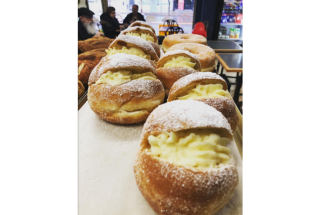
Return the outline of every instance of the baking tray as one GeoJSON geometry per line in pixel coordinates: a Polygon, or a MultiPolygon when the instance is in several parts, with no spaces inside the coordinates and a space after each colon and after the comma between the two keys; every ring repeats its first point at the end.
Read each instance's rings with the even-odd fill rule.
{"type": "Polygon", "coordinates": [[[82,96],[78,99],[78,110],[80,110],[80,108],[84,105],[87,100],[87,96],[88,90],[86,90],[82,96]]]}
{"type": "MultiPolygon", "coordinates": [[[[142,132],[143,123],[132,125],[118,125],[109,123],[99,118],[90,108],[87,101],[79,111],[78,120],[78,131],[79,135],[78,148],[78,203],[79,215],[154,215],[156,214],[141,194],[136,184],[133,171],[134,162],[139,145],[140,136],[142,132]]],[[[221,215],[238,215],[242,214],[242,160],[236,142],[230,141],[229,146],[236,161],[239,174],[239,184],[236,189],[234,195],[223,209],[216,214],[221,215]]],[[[235,139],[239,138],[236,132],[234,135],[235,139]]]]}

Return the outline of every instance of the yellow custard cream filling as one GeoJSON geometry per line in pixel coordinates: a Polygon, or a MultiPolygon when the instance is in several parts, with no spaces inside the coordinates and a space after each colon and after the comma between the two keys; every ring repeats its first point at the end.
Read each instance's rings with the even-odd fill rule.
{"type": "Polygon", "coordinates": [[[138,36],[147,41],[149,41],[154,42],[154,38],[147,33],[145,34],[146,33],[141,33],[141,35],[137,33],[131,32],[127,33],[126,35],[134,36],[138,36]]]}
{"type": "Polygon", "coordinates": [[[226,146],[229,141],[227,138],[222,138],[218,135],[212,133],[212,131],[205,129],[195,129],[191,130],[174,132],[165,132],[156,136],[151,135],[147,138],[151,146],[150,153],[155,156],[157,156],[170,162],[177,165],[187,166],[197,168],[211,168],[216,167],[220,164],[225,164],[229,162],[230,158],[230,149],[226,146]]]}
{"type": "Polygon", "coordinates": [[[146,59],[151,60],[151,56],[147,54],[144,53],[141,49],[133,47],[128,48],[124,46],[122,48],[114,47],[112,49],[110,48],[106,50],[107,54],[109,55],[113,55],[119,53],[123,53],[135,55],[146,59]]]}
{"type": "Polygon", "coordinates": [[[191,58],[182,56],[178,56],[177,58],[173,57],[172,59],[167,61],[164,65],[164,67],[184,67],[193,69],[196,63],[192,63],[191,60],[191,58]]]}
{"type": "Polygon", "coordinates": [[[151,72],[144,73],[138,74],[134,74],[130,71],[122,70],[118,70],[120,71],[114,72],[108,71],[108,72],[102,75],[96,83],[97,84],[107,84],[113,86],[114,86],[129,82],[129,81],[138,79],[151,80],[156,80],[156,76],[151,72]]]}
{"type": "Polygon", "coordinates": [[[206,98],[214,98],[225,97],[230,98],[230,95],[227,91],[223,90],[223,86],[220,84],[209,84],[205,85],[197,84],[195,88],[191,89],[190,89],[182,96],[178,97],[179,100],[197,99],[206,98]]]}

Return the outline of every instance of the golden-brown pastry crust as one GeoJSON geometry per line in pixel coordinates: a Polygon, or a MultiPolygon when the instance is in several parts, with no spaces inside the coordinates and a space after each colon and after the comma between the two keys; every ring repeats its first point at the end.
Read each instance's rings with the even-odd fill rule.
{"type": "Polygon", "coordinates": [[[176,44],[170,47],[167,51],[167,52],[177,50],[185,50],[197,55],[201,65],[201,71],[204,72],[210,71],[211,72],[214,70],[215,66],[215,53],[213,49],[206,45],[194,43],[179,43],[181,44],[176,44]]]}
{"type": "Polygon", "coordinates": [[[143,80],[139,79],[137,80],[133,80],[124,84],[113,86],[105,84],[93,84],[89,86],[88,95],[88,101],[91,108],[99,117],[110,122],[120,124],[128,124],[137,123],[145,121],[153,109],[154,109],[162,103],[164,98],[164,90],[160,80],[143,80]]]}
{"type": "Polygon", "coordinates": [[[204,84],[202,85],[209,84],[220,84],[223,86],[223,90],[227,90],[227,84],[223,78],[222,78],[218,75],[214,73],[208,72],[198,72],[183,77],[174,83],[170,90],[169,94],[168,101],[172,101],[177,99],[182,93],[187,91],[188,90],[193,88],[198,84],[204,84]]]}
{"type": "Polygon", "coordinates": [[[85,89],[81,81],[79,79],[78,82],[78,99],[84,94],[85,90],[85,89]]]}
{"type": "Polygon", "coordinates": [[[231,129],[230,125],[224,116],[219,112],[215,109],[208,105],[202,102],[191,100],[178,100],[166,103],[160,106],[154,110],[148,119],[145,124],[142,132],[141,141],[142,145],[148,142],[147,138],[151,135],[157,135],[164,132],[176,131],[192,129],[209,128],[216,131],[220,136],[225,137],[231,139],[233,138],[231,129]]]}
{"type": "Polygon", "coordinates": [[[159,45],[151,41],[148,41],[152,46],[154,49],[159,59],[160,57],[161,53],[160,55],[160,49],[159,45]]]}
{"type": "Polygon", "coordinates": [[[200,44],[207,45],[207,39],[204,37],[200,35],[192,34],[172,34],[174,35],[169,35],[165,37],[163,41],[162,46],[164,52],[167,52],[167,49],[176,44],[183,43],[196,43],[200,44]]]}
{"type": "Polygon", "coordinates": [[[137,184],[142,194],[150,205],[158,214],[165,215],[179,214],[188,215],[213,215],[226,205],[233,195],[238,182],[238,173],[233,157],[228,164],[223,167],[201,172],[195,172],[187,168],[178,166],[170,163],[157,157],[152,156],[145,151],[141,150],[138,155],[134,168],[134,172],[137,184]]]}
{"type": "Polygon", "coordinates": [[[232,132],[234,132],[238,125],[239,119],[239,117],[237,113],[235,104],[233,100],[228,98],[206,98],[204,99],[195,99],[197,100],[205,103],[213,107],[217,110],[223,114],[223,115],[228,121],[231,127],[232,132]]]}
{"type": "Polygon", "coordinates": [[[155,69],[149,61],[138,56],[121,53],[104,57],[91,73],[89,80],[88,101],[91,108],[99,117],[110,122],[120,124],[129,124],[142,122],[146,120],[152,110],[154,109],[163,102],[165,94],[163,86],[159,80],[144,80],[142,79],[132,80],[126,83],[114,86],[102,83],[96,84],[96,81],[105,73],[109,71],[115,72],[121,70],[128,70],[137,73],[145,73],[150,72],[155,74],[155,69]]]}
{"type": "Polygon", "coordinates": [[[105,56],[94,69],[91,74],[89,78],[89,86],[97,81],[101,76],[103,74],[109,71],[127,70],[134,71],[139,71],[139,73],[144,73],[151,72],[156,75],[156,71],[152,62],[137,56],[121,53],[120,53],[113,55],[109,56],[105,56]]]}
{"type": "Polygon", "coordinates": [[[78,41],[78,49],[79,49],[81,53],[92,50],[102,48],[107,49],[109,46],[114,40],[107,37],[103,37],[102,36],[98,37],[93,37],[83,41],[78,41]]]}
{"type": "Polygon", "coordinates": [[[100,61],[103,57],[107,55],[104,48],[100,49],[96,49],[89,51],[83,53],[78,55],[78,67],[83,63],[84,63],[83,67],[79,73],[78,75],[78,79],[82,82],[85,88],[89,87],[88,86],[88,80],[91,73],[94,68],[100,61]]]}
{"type": "Polygon", "coordinates": [[[191,62],[195,63],[194,70],[202,71],[201,70],[201,65],[199,60],[196,55],[193,54],[187,51],[181,50],[174,50],[176,51],[167,52],[162,56],[157,65],[157,68],[163,67],[165,63],[169,60],[174,57],[176,58],[180,56],[182,56],[186,57],[191,58],[191,62]]]}
{"type": "Polygon", "coordinates": [[[197,72],[198,71],[189,68],[181,67],[161,67],[156,70],[156,74],[158,79],[160,80],[164,87],[166,94],[167,97],[171,88],[174,83],[181,78],[187,75],[197,72]]]}
{"type": "Polygon", "coordinates": [[[138,33],[140,36],[143,32],[144,34],[148,34],[152,37],[153,37],[155,43],[158,44],[158,39],[154,32],[149,28],[144,27],[140,26],[136,26],[134,27],[129,27],[123,31],[122,31],[120,35],[126,35],[128,33],[138,33]]]}
{"type": "Polygon", "coordinates": [[[151,60],[158,62],[159,59],[154,49],[150,43],[139,37],[136,37],[124,35],[120,35],[110,44],[109,48],[112,48],[116,46],[124,46],[128,48],[131,47],[139,48],[140,49],[145,53],[150,55],[151,56],[151,60]]]}
{"type": "Polygon", "coordinates": [[[157,65],[157,77],[162,83],[165,89],[166,96],[168,96],[171,88],[174,83],[179,79],[189,74],[194,73],[198,70],[200,71],[201,67],[200,62],[197,57],[197,56],[187,51],[183,50],[175,50],[177,51],[168,52],[161,57],[157,65]],[[163,67],[165,63],[173,57],[177,57],[179,56],[190,57],[195,64],[194,69],[183,67],[163,67]]]}
{"type": "Polygon", "coordinates": [[[146,22],[142,21],[136,21],[134,22],[128,26],[128,28],[131,27],[141,26],[143,27],[150,28],[153,32],[155,35],[156,33],[153,27],[146,22]]]}
{"type": "MultiPolygon", "coordinates": [[[[216,84],[218,83],[223,85],[223,89],[227,91],[227,85],[223,79],[217,74],[208,72],[204,73],[197,72],[192,76],[186,76],[180,79],[174,83],[170,90],[168,98],[168,102],[175,100],[184,92],[194,87],[198,84],[216,84]]],[[[234,132],[237,127],[239,120],[238,113],[237,115],[236,107],[232,99],[228,98],[204,98],[200,99],[195,99],[195,100],[203,102],[213,107],[223,114],[223,115],[228,121],[231,127],[231,130],[234,132]]]]}
{"type": "Polygon", "coordinates": [[[222,114],[213,108],[201,102],[189,100],[187,101],[175,101],[161,105],[152,112],[144,125],[139,150],[134,168],[134,172],[137,184],[142,194],[153,209],[159,214],[180,214],[193,215],[197,214],[206,215],[212,215],[222,208],[231,198],[238,183],[238,174],[234,158],[231,156],[230,162],[215,168],[197,169],[176,165],[156,156],[151,155],[148,151],[150,147],[148,140],[149,135],[156,135],[165,132],[202,128],[211,129],[224,137],[231,136],[230,126],[222,114]]]}

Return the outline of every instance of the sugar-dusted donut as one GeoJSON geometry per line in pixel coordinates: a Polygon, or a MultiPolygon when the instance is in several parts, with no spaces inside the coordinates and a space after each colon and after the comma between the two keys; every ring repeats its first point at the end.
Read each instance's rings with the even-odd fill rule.
{"type": "Polygon", "coordinates": [[[172,46],[176,44],[183,43],[196,43],[200,44],[207,45],[207,39],[204,37],[200,35],[192,34],[172,34],[174,35],[169,35],[164,38],[162,45],[163,51],[165,52],[172,46]]]}

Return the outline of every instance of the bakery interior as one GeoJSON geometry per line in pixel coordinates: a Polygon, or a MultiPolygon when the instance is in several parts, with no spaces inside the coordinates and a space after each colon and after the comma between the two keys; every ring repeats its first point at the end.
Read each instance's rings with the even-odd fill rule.
{"type": "Polygon", "coordinates": [[[78,0],[78,8],[86,8],[93,12],[96,20],[96,32],[103,32],[100,17],[110,6],[115,8],[115,17],[119,23],[120,31],[114,39],[103,35],[83,40],[78,40],[78,189],[78,214],[215,214],[219,215],[242,214],[242,169],[243,71],[243,0],[126,0],[122,1],[106,0],[78,0]],[[131,13],[134,5],[138,5],[138,12],[144,16],[145,21],[132,21],[126,28],[124,21],[126,15],[131,13]]]}

